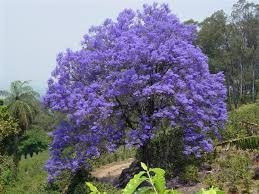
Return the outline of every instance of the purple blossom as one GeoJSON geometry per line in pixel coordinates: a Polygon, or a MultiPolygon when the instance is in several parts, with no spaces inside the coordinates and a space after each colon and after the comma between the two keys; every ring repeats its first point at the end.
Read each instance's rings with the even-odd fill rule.
{"type": "Polygon", "coordinates": [[[168,128],[180,127],[184,131],[185,153],[199,156],[204,152],[212,151],[212,141],[208,138],[209,134],[218,134],[218,128],[223,127],[227,114],[225,101],[226,97],[226,89],[224,85],[224,73],[211,74],[208,69],[207,58],[194,43],[196,36],[196,30],[195,26],[181,23],[170,11],[168,6],[154,4],[151,6],[145,5],[142,11],[125,10],[120,13],[116,21],[106,20],[102,25],[91,28],[84,38],[81,49],[77,51],[68,50],[57,57],[57,65],[48,83],[48,91],[44,98],[44,102],[47,107],[62,112],[67,115],[68,122],[63,122],[53,134],[53,142],[50,149],[51,157],[46,166],[51,180],[64,170],[74,171],[81,167],[88,167],[87,160],[100,155],[103,150],[114,151],[122,144],[141,146],[150,140],[154,135],[155,131],[160,129],[162,121],[167,120],[168,128]]]}

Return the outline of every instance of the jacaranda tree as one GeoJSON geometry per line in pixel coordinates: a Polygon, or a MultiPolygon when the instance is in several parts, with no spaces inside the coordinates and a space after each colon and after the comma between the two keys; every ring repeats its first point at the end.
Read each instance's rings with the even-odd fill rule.
{"type": "Polygon", "coordinates": [[[188,155],[193,154],[198,156],[203,152],[212,151],[212,141],[209,137],[213,134],[218,135],[218,129],[223,127],[227,115],[225,102],[226,92],[223,73],[211,74],[208,69],[207,58],[194,43],[196,36],[195,26],[183,24],[172,14],[167,6],[155,4],[151,6],[145,5],[143,11],[135,11],[127,9],[120,13],[116,21],[108,19],[100,26],[92,27],[84,37],[81,50],[75,51],[68,50],[57,57],[57,65],[48,83],[49,88],[44,100],[45,105],[54,110],[61,111],[67,115],[67,120],[61,123],[53,134],[53,142],[51,146],[51,157],[46,166],[50,180],[57,176],[63,170],[70,170],[74,172],[83,167],[88,167],[87,159],[98,156],[105,149],[111,151],[123,144],[142,146],[149,141],[162,126],[173,128],[177,127],[183,129],[185,148],[184,153],[188,155]]]}

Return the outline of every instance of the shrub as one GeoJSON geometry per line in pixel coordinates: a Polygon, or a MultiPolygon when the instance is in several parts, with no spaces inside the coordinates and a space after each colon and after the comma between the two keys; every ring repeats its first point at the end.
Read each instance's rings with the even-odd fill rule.
{"type": "Polygon", "coordinates": [[[186,166],[185,167],[183,171],[180,175],[180,180],[181,180],[187,183],[194,183],[198,182],[199,178],[198,180],[198,167],[194,165],[191,164],[186,166]]]}
{"type": "Polygon", "coordinates": [[[136,158],[138,161],[142,161],[147,164],[151,167],[157,167],[162,168],[166,170],[166,178],[170,178],[174,175],[178,175],[190,164],[198,167],[200,165],[203,158],[197,158],[192,155],[191,156],[187,156],[183,154],[184,145],[183,142],[183,135],[180,129],[174,128],[176,129],[168,129],[156,135],[156,137],[151,140],[148,144],[146,144],[144,149],[138,149],[137,151],[136,158]]]}
{"type": "Polygon", "coordinates": [[[253,175],[252,166],[252,162],[249,155],[246,152],[242,151],[237,151],[232,150],[232,151],[222,153],[214,165],[214,167],[215,171],[211,174],[207,175],[204,181],[205,184],[209,186],[213,186],[212,185],[227,189],[231,192],[250,192],[250,189],[253,183],[252,180],[253,175]]]}
{"type": "Polygon", "coordinates": [[[19,155],[24,155],[26,159],[28,153],[32,158],[33,154],[37,154],[47,149],[50,142],[50,138],[45,131],[35,128],[31,128],[33,129],[28,130],[22,138],[19,143],[18,148],[19,155]]]}
{"type": "Polygon", "coordinates": [[[0,193],[3,192],[6,186],[7,185],[11,184],[15,177],[14,176],[14,164],[11,158],[7,156],[1,156],[0,154],[0,193]]]}
{"type": "Polygon", "coordinates": [[[219,179],[228,187],[230,191],[244,191],[249,192],[252,182],[253,173],[252,172],[252,161],[250,160],[248,155],[243,153],[239,153],[235,152],[237,153],[231,153],[227,154],[226,158],[223,159],[219,161],[220,170],[219,179]]]}
{"type": "Polygon", "coordinates": [[[250,104],[241,106],[239,109],[230,112],[229,115],[229,119],[226,125],[226,128],[222,133],[224,139],[229,139],[243,137],[249,136],[253,135],[254,131],[249,124],[245,124],[248,123],[252,123],[259,124],[259,104],[257,103],[255,104],[250,104]]]}
{"type": "Polygon", "coordinates": [[[212,175],[211,173],[209,174],[204,178],[203,183],[209,187],[216,186],[220,188],[223,188],[222,182],[221,184],[217,179],[217,174],[213,173],[212,175]]]}
{"type": "Polygon", "coordinates": [[[151,167],[157,167],[161,168],[166,169],[166,176],[171,178],[172,174],[175,174],[175,169],[180,169],[183,164],[185,159],[183,153],[183,141],[182,132],[179,130],[166,130],[164,133],[158,134],[147,144],[146,144],[144,149],[141,148],[137,150],[136,158],[138,161],[142,161],[147,164],[151,167]]]}

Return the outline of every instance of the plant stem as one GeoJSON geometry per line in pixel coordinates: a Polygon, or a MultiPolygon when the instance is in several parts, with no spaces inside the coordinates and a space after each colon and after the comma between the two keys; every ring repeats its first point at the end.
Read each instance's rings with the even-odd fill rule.
{"type": "Polygon", "coordinates": [[[153,182],[148,169],[147,168],[147,172],[146,170],[149,180],[149,181],[153,188],[156,194],[158,194],[158,193],[153,182]]]}

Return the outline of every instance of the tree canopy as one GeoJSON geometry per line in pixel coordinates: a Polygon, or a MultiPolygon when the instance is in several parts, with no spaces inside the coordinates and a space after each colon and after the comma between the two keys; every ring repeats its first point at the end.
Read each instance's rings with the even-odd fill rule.
{"type": "Polygon", "coordinates": [[[13,118],[11,117],[7,110],[7,107],[4,106],[0,106],[0,145],[2,140],[3,141],[6,138],[14,135],[17,134],[20,130],[18,126],[17,121],[13,118]]]}
{"type": "Polygon", "coordinates": [[[10,91],[0,91],[0,96],[4,96],[4,103],[7,107],[11,115],[18,120],[18,124],[22,130],[26,130],[32,122],[36,114],[39,109],[39,103],[38,99],[39,95],[38,93],[34,91],[32,87],[28,85],[29,81],[15,81],[11,83],[10,91]]]}
{"type": "Polygon", "coordinates": [[[200,28],[197,42],[201,49],[209,58],[210,71],[215,72],[223,71],[226,78],[226,82],[228,93],[228,101],[229,105],[234,104],[236,109],[239,104],[246,102],[255,102],[259,85],[255,84],[258,79],[259,71],[259,45],[259,4],[250,3],[244,0],[239,0],[233,7],[230,17],[221,10],[214,13],[199,24],[200,28]]]}
{"type": "Polygon", "coordinates": [[[62,170],[67,169],[74,171],[82,167],[88,167],[87,159],[98,156],[105,149],[112,151],[122,144],[142,146],[152,138],[157,131],[166,128],[179,128],[183,129],[185,148],[184,153],[188,155],[193,154],[199,156],[204,152],[212,151],[212,140],[208,137],[212,134],[218,135],[218,128],[222,128],[227,117],[226,104],[226,89],[224,85],[224,77],[222,73],[213,74],[209,72],[207,58],[194,43],[197,36],[195,26],[181,23],[170,11],[167,6],[155,4],[151,6],[145,5],[142,11],[135,11],[127,9],[120,13],[116,21],[108,19],[101,25],[91,28],[84,38],[81,49],[77,51],[68,50],[58,55],[57,60],[57,65],[48,83],[49,88],[44,100],[45,105],[67,115],[67,119],[53,132],[53,142],[51,146],[51,157],[46,166],[50,180],[59,174],[62,170]]]}

